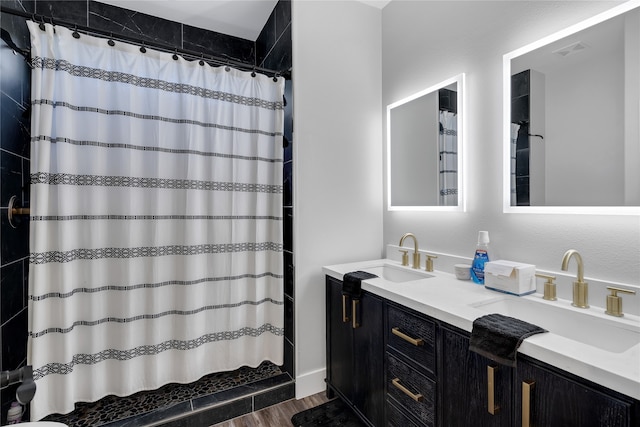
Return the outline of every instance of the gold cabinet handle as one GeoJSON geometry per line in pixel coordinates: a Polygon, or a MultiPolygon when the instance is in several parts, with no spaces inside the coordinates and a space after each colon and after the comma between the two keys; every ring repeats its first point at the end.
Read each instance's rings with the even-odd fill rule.
{"type": "Polygon", "coordinates": [[[360,327],[360,325],[358,321],[357,320],[357,308],[359,303],[359,299],[355,299],[353,300],[352,301],[352,325],[353,329],[360,327]]]}
{"type": "Polygon", "coordinates": [[[346,309],[347,303],[347,295],[342,294],[342,322],[345,323],[349,322],[349,319],[347,315],[347,307],[346,309]]]}
{"type": "Polygon", "coordinates": [[[487,407],[488,411],[491,415],[495,415],[499,412],[500,408],[495,401],[495,374],[498,369],[498,365],[487,365],[487,407]]]}
{"type": "Polygon", "coordinates": [[[522,427],[530,427],[531,423],[531,402],[532,394],[535,384],[534,380],[526,380],[522,382],[522,427]]]}
{"type": "Polygon", "coordinates": [[[399,378],[395,378],[392,380],[392,384],[401,391],[408,396],[417,402],[422,402],[423,398],[423,394],[414,394],[400,383],[400,379],[399,378]]]}
{"type": "Polygon", "coordinates": [[[421,338],[416,339],[409,336],[400,331],[398,327],[394,327],[393,329],[392,327],[392,333],[397,336],[406,341],[416,346],[420,346],[424,345],[424,340],[421,338]]]}

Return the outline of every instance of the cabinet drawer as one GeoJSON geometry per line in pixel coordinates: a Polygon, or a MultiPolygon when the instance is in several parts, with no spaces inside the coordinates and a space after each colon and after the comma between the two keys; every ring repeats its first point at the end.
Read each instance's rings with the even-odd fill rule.
{"type": "Polygon", "coordinates": [[[388,345],[404,355],[422,368],[430,372],[435,374],[435,352],[436,324],[429,320],[420,317],[389,304],[388,309],[388,327],[386,332],[388,345]]]}
{"type": "Polygon", "coordinates": [[[412,415],[426,426],[435,426],[435,399],[436,385],[434,381],[428,378],[389,353],[387,353],[387,382],[386,387],[388,396],[392,398],[399,403],[401,409],[412,415]]]}
{"type": "Polygon", "coordinates": [[[417,424],[407,415],[405,411],[396,406],[398,404],[391,398],[387,398],[387,416],[388,420],[387,425],[389,427],[420,427],[424,424],[417,424]]]}

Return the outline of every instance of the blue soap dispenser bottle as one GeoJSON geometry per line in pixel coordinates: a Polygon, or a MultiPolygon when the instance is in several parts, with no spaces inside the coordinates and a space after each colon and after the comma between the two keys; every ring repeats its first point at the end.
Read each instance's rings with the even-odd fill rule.
{"type": "Polygon", "coordinates": [[[488,231],[479,231],[477,246],[471,268],[471,279],[477,284],[484,285],[484,264],[490,260],[489,255],[489,250],[488,246],[490,241],[488,231]]]}

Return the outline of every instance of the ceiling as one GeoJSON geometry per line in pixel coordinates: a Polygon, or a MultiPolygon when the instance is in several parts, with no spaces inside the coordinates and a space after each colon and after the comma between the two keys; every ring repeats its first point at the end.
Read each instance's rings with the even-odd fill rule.
{"type": "MultiPolygon", "coordinates": [[[[278,0],[98,0],[104,3],[182,23],[253,41],[255,41],[268,19],[278,0]]],[[[358,0],[361,2],[381,9],[391,0],[358,0]]]]}
{"type": "Polygon", "coordinates": [[[545,45],[512,59],[511,64],[511,73],[515,74],[524,70],[533,69],[547,75],[558,70],[565,70],[582,66],[594,57],[600,58],[603,52],[614,52],[618,50],[621,58],[623,54],[624,43],[625,15],[620,15],[545,45]]]}

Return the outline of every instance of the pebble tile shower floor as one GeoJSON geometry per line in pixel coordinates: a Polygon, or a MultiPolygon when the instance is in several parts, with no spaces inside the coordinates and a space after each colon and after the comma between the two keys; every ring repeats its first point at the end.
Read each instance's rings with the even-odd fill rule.
{"type": "Polygon", "coordinates": [[[75,410],[68,414],[54,414],[46,417],[44,421],[54,421],[63,423],[71,427],[82,427],[113,426],[120,425],[119,421],[128,424],[130,420],[145,414],[204,396],[210,395],[283,374],[279,367],[269,362],[263,362],[259,367],[253,368],[243,367],[234,371],[210,374],[193,383],[187,384],[168,384],[156,390],[140,392],[133,395],[124,397],[108,396],[94,403],[79,403],[75,405],[75,410]]]}

